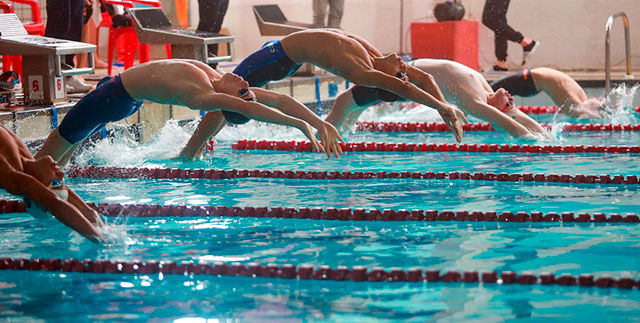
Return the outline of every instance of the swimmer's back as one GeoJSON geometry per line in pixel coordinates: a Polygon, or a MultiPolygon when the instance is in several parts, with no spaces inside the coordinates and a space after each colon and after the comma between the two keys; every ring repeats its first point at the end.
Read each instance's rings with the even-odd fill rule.
{"type": "Polygon", "coordinates": [[[137,101],[147,100],[160,103],[169,104],[179,104],[185,100],[184,96],[200,91],[214,91],[213,87],[207,73],[217,73],[212,69],[206,71],[203,63],[193,60],[171,59],[150,62],[133,67],[121,73],[122,82],[129,95],[137,101]]]}

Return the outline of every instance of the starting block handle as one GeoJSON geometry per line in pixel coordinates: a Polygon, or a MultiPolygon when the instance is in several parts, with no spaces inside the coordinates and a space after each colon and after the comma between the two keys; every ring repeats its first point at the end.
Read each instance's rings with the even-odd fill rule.
{"type": "Polygon", "coordinates": [[[83,68],[76,68],[65,70],[62,69],[61,64],[61,55],[56,55],[54,59],[55,61],[55,76],[66,76],[82,74],[93,74],[95,71],[95,66],[94,53],[89,51],[88,55],[88,59],[89,67],[83,68]]]}
{"type": "Polygon", "coordinates": [[[227,48],[227,52],[230,54],[226,56],[221,56],[209,57],[208,54],[207,45],[203,46],[203,58],[204,56],[207,64],[218,63],[224,61],[231,61],[233,53],[232,52],[232,43],[230,42],[226,42],[227,48]]]}

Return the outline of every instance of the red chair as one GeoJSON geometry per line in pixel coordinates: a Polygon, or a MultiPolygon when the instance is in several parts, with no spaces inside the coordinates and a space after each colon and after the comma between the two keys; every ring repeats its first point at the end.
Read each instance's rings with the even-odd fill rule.
{"type": "MultiPolygon", "coordinates": [[[[98,25],[97,42],[99,45],[99,29],[102,27],[109,27],[108,52],[108,75],[112,74],[113,57],[117,42],[119,38],[123,37],[124,45],[123,58],[125,70],[129,68],[133,65],[137,47],[140,64],[150,60],[150,44],[140,44],[138,40],[134,26],[113,27],[112,16],[106,11],[102,13],[102,22],[98,25]]],[[[134,8],[134,2],[157,7],[162,7],[161,2],[154,0],[101,0],[104,6],[108,5],[120,5],[126,8],[134,8]]],[[[170,45],[167,45],[167,55],[170,59],[170,45]]]]}
{"type": "Polygon", "coordinates": [[[45,32],[45,26],[42,21],[40,8],[38,0],[8,0],[17,3],[22,4],[29,5],[31,9],[31,22],[22,24],[30,35],[37,35],[44,36],[45,32]]]}

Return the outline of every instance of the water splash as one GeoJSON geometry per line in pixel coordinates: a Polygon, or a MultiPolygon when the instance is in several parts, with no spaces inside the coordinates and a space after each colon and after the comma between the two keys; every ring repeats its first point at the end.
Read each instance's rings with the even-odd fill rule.
{"type": "Polygon", "coordinates": [[[622,84],[617,87],[613,88],[606,98],[604,112],[604,122],[614,124],[634,124],[638,123],[637,113],[635,112],[633,103],[635,95],[640,85],[636,85],[628,88],[625,84],[622,84]]]}

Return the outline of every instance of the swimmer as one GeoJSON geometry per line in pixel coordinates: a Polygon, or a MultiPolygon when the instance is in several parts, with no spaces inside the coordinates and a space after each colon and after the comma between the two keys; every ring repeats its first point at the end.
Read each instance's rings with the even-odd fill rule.
{"type": "MultiPolygon", "coordinates": [[[[514,137],[529,137],[533,134],[540,134],[546,137],[546,131],[534,120],[513,106],[513,99],[509,93],[502,89],[494,92],[481,74],[466,66],[453,61],[438,59],[419,59],[408,63],[407,76],[409,81],[420,87],[428,86],[441,89],[446,100],[456,104],[467,113],[484,120],[505,131],[514,137]],[[437,86],[431,85],[435,82],[437,86]]],[[[340,94],[326,120],[333,124],[339,129],[346,127],[354,123],[363,111],[368,107],[383,101],[395,101],[401,98],[386,91],[374,88],[359,86],[355,86],[340,94]]]]}
{"type": "MultiPolygon", "coordinates": [[[[320,67],[353,83],[369,87],[385,89],[407,99],[435,108],[442,117],[450,130],[454,133],[456,140],[460,143],[462,136],[462,122],[468,122],[462,112],[456,107],[445,102],[434,84],[420,88],[407,81],[404,76],[408,68],[396,54],[384,56],[371,44],[359,36],[335,29],[311,29],[293,33],[277,41],[269,41],[260,49],[242,61],[233,72],[243,77],[253,87],[261,87],[274,80],[278,80],[292,75],[306,62],[320,67]]],[[[222,113],[208,113],[201,121],[194,135],[189,142],[183,155],[189,158],[196,149],[203,146],[208,138],[224,126],[225,120],[232,123],[231,118],[236,118],[233,113],[224,112],[222,113]]],[[[291,110],[284,113],[301,113],[291,110]]]]}
{"type": "Polygon", "coordinates": [[[192,109],[199,109],[207,111],[228,110],[256,120],[291,126],[297,128],[305,134],[312,143],[316,151],[325,151],[315,138],[311,127],[307,122],[284,114],[276,110],[256,102],[254,92],[249,89],[249,85],[240,77],[231,73],[222,75],[207,65],[199,61],[174,59],[153,61],[127,69],[113,78],[108,77],[101,80],[96,89],[81,99],[67,114],[58,128],[51,133],[43,146],[36,156],[38,158],[49,155],[62,165],[66,164],[81,142],[110,122],[116,122],[133,114],[141,107],[143,100],[166,104],[186,106],[192,109]]]}
{"type": "Polygon", "coordinates": [[[25,205],[35,203],[29,210],[34,216],[41,216],[33,213],[42,208],[50,213],[58,220],[92,241],[96,242],[105,241],[104,237],[96,227],[104,226],[97,212],[89,207],[83,200],[62,182],[64,174],[50,156],[44,156],[35,160],[20,138],[4,126],[0,124],[0,187],[11,193],[25,198],[25,205]],[[58,193],[49,188],[52,184],[57,187],[58,193]]]}
{"type": "Polygon", "coordinates": [[[504,77],[491,83],[491,87],[495,90],[503,88],[513,95],[525,97],[533,96],[542,91],[549,95],[556,105],[561,108],[562,112],[566,115],[575,118],[587,118],[602,119],[603,100],[599,98],[588,98],[585,92],[576,81],[566,74],[556,69],[542,68],[524,69],[504,77]]]}

